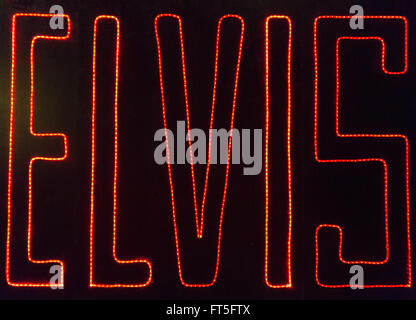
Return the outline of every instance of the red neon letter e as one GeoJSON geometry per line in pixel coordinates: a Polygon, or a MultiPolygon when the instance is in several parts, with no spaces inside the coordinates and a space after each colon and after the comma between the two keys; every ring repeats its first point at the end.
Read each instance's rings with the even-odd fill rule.
{"type": "MultiPolygon", "coordinates": [[[[49,280],[37,282],[33,281],[18,282],[11,280],[11,267],[12,227],[15,222],[11,222],[19,215],[21,210],[13,210],[18,205],[27,205],[28,218],[27,227],[27,256],[29,261],[34,264],[59,264],[61,269],[58,287],[63,287],[64,281],[64,262],[55,259],[41,260],[33,259],[31,251],[32,225],[32,173],[34,164],[39,161],[61,161],[67,158],[67,140],[65,134],[61,133],[40,133],[35,131],[33,121],[35,109],[34,106],[35,90],[34,61],[35,61],[34,54],[35,45],[38,40],[65,40],[69,38],[71,29],[70,19],[68,15],[61,15],[67,22],[67,33],[63,36],[59,36],[37,35],[32,38],[30,49],[30,104],[29,137],[41,137],[42,142],[53,140],[48,138],[59,139],[63,144],[64,148],[61,156],[54,157],[46,156],[35,156],[30,159],[27,173],[27,185],[18,183],[13,184],[18,172],[24,170],[12,170],[17,168],[16,162],[19,161],[14,158],[14,149],[16,145],[14,138],[16,134],[14,124],[21,115],[20,109],[23,107],[16,104],[16,74],[17,34],[16,29],[17,21],[24,17],[41,18],[48,24],[51,17],[56,15],[50,14],[24,13],[13,14],[12,23],[12,49],[11,82],[10,125],[9,140],[8,179],[8,216],[7,231],[6,254],[6,277],[8,285],[19,287],[50,287],[49,280]],[[14,199],[24,191],[20,189],[28,187],[28,194],[26,202],[18,201],[14,199]]],[[[47,270],[46,273],[50,279],[50,275],[47,270]]]]}

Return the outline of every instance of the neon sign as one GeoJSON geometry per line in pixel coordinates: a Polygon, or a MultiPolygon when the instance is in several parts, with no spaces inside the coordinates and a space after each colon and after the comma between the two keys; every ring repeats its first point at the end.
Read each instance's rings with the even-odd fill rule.
{"type": "MultiPolygon", "coordinates": [[[[159,13],[152,16],[151,35],[153,46],[151,50],[153,75],[147,81],[158,89],[151,92],[156,105],[138,108],[132,119],[151,109],[159,116],[157,125],[164,127],[166,140],[167,170],[163,168],[165,180],[155,182],[169,197],[152,198],[143,188],[134,200],[166,203],[164,236],[170,235],[170,249],[162,252],[166,255],[175,255],[170,261],[169,273],[176,269],[180,287],[201,288],[215,287],[226,275],[222,268],[231,249],[224,247],[224,241],[237,241],[251,233],[237,223],[251,213],[258,223],[253,225],[262,244],[261,254],[247,260],[256,267],[258,281],[268,290],[276,291],[295,290],[300,262],[296,255],[299,235],[303,231],[296,228],[302,220],[295,199],[300,189],[295,187],[298,180],[303,179],[295,163],[299,158],[295,156],[298,138],[293,132],[302,120],[297,118],[298,91],[296,67],[296,19],[290,15],[268,14],[262,21],[262,35],[254,46],[247,18],[242,14],[223,14],[216,20],[215,47],[206,40],[203,50],[186,38],[192,25],[179,13],[159,13]],[[237,201],[231,159],[232,133],[239,120],[241,100],[251,98],[246,94],[251,88],[262,96],[246,121],[261,114],[263,128],[263,171],[260,179],[247,183],[262,203],[245,212],[234,210],[232,216],[236,221],[228,222],[229,203],[237,201]],[[210,130],[226,118],[228,156],[226,164],[217,166],[210,163],[213,140],[209,135],[207,162],[198,176],[199,165],[192,161],[194,142],[190,137],[191,124],[204,122],[210,130]],[[182,167],[170,161],[168,130],[171,122],[185,119],[191,162],[182,167]],[[197,103],[203,82],[194,58],[200,50],[204,59],[211,58],[209,97],[210,109],[197,103]],[[245,62],[253,57],[257,53],[261,67],[257,72],[257,88],[245,62]],[[176,38],[168,37],[163,27],[167,22],[176,38]],[[200,266],[201,257],[206,258],[203,270],[200,266]]],[[[336,268],[359,264],[371,278],[363,284],[363,288],[412,287],[411,236],[411,204],[412,136],[396,130],[350,130],[341,114],[346,83],[343,78],[343,49],[352,42],[376,43],[380,52],[379,68],[386,77],[398,78],[407,76],[408,66],[408,19],[398,15],[359,15],[370,29],[373,23],[392,23],[403,31],[394,35],[397,42],[392,44],[387,35],[373,29],[353,30],[356,34],[339,32],[333,40],[333,48],[321,44],[323,32],[318,26],[335,21],[348,23],[352,16],[316,16],[309,41],[314,44],[309,54],[314,59],[310,84],[313,89],[313,110],[304,122],[310,121],[312,129],[302,134],[311,137],[312,163],[317,167],[357,168],[364,166],[382,170],[383,222],[383,256],[356,257],[344,251],[350,232],[338,219],[344,214],[339,213],[330,218],[317,215],[313,223],[313,234],[304,232],[305,239],[313,244],[314,265],[306,265],[312,270],[314,285],[324,288],[350,288],[348,273],[342,280],[327,279],[322,263],[327,257],[326,245],[335,246],[322,238],[330,231],[336,231],[338,239],[336,268]],[[367,145],[385,143],[403,151],[399,162],[371,149],[364,156],[362,141],[367,145]],[[401,56],[401,66],[391,67],[390,53],[401,56]],[[333,94],[336,102],[331,105],[327,102],[333,94]],[[389,263],[395,263],[394,272],[388,269],[389,263]],[[336,64],[325,63],[329,56],[336,64]],[[344,151],[344,141],[351,149],[344,151]],[[333,111],[335,118],[327,115],[333,111]],[[351,152],[356,145],[358,152],[351,152]],[[335,81],[328,85],[334,75],[335,81]]],[[[124,79],[129,53],[123,53],[128,44],[123,18],[116,14],[96,15],[83,35],[88,35],[89,60],[88,87],[91,97],[88,111],[89,157],[80,161],[88,163],[89,184],[88,204],[80,214],[89,218],[88,237],[79,242],[89,243],[85,271],[88,288],[151,288],[158,280],[159,261],[146,252],[133,252],[123,237],[124,226],[119,220],[127,212],[124,203],[132,195],[124,190],[120,172],[129,157],[123,144],[125,137],[124,106],[132,93],[126,94],[124,79]],[[130,266],[137,268],[135,276],[121,276],[130,266]],[[111,219],[111,232],[102,226],[111,219]],[[111,57],[107,64],[101,57],[104,53],[111,57]],[[111,202],[104,198],[104,194],[111,194],[111,202]]],[[[69,162],[72,150],[78,143],[69,138],[69,133],[45,132],[36,125],[36,111],[42,107],[35,98],[39,71],[36,67],[36,44],[45,40],[79,41],[79,25],[71,22],[72,14],[58,14],[65,20],[65,30],[37,31],[30,41],[29,70],[20,69],[20,21],[32,19],[47,26],[55,14],[33,13],[17,13],[12,16],[11,31],[10,129],[9,134],[7,184],[7,221],[4,276],[8,285],[15,287],[51,287],[47,267],[57,265],[61,271],[57,285],[63,289],[72,260],[60,258],[37,258],[32,252],[32,240],[36,238],[36,186],[33,172],[39,162],[69,162]],[[31,155],[23,168],[20,148],[31,143],[32,138],[57,141],[61,146],[58,154],[42,153],[31,155]],[[16,257],[22,249],[21,234],[14,230],[21,227],[21,221],[25,221],[26,263],[40,267],[35,276],[21,272],[16,257]],[[29,105],[21,104],[18,81],[29,76],[29,105]],[[23,108],[29,108],[28,131],[23,139],[21,124],[26,121],[23,108]],[[26,180],[28,185],[15,182],[26,180]]],[[[144,210],[134,213],[153,222],[151,212],[144,210]]],[[[243,278],[235,282],[243,286],[248,282],[243,278]]],[[[146,152],[132,149],[136,156],[146,152]]],[[[316,181],[317,190],[325,183],[316,181]]],[[[125,171],[133,175],[134,167],[125,171]]]]}

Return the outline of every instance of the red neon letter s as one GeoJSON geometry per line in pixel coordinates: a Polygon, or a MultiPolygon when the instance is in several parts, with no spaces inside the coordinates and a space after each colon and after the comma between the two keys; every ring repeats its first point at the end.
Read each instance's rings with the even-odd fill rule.
{"type": "MultiPolygon", "coordinates": [[[[405,270],[407,274],[407,282],[398,284],[384,283],[375,283],[365,284],[364,287],[410,287],[411,283],[411,257],[410,252],[411,248],[410,239],[409,212],[409,151],[408,140],[406,136],[401,134],[370,134],[366,133],[358,134],[349,134],[341,133],[338,114],[339,94],[341,86],[339,77],[340,69],[339,63],[340,45],[347,40],[363,40],[378,41],[381,46],[381,68],[385,74],[398,75],[405,73],[407,70],[407,21],[404,17],[396,16],[365,16],[364,19],[378,20],[385,21],[385,19],[402,21],[404,28],[404,65],[402,71],[393,72],[385,69],[385,47],[384,40],[380,37],[373,36],[365,37],[338,37],[336,44],[336,115],[335,132],[339,142],[347,139],[356,142],[371,139],[394,139],[399,143],[403,143],[405,151],[403,178],[405,196],[403,196],[406,214],[401,221],[405,221],[403,228],[403,232],[406,236],[407,242],[402,244],[406,246],[407,258],[407,262],[405,270]]],[[[319,59],[318,52],[319,54],[317,37],[318,33],[318,22],[324,19],[345,19],[346,23],[351,16],[323,16],[315,18],[314,29],[314,47],[315,69],[315,98],[314,131],[315,158],[317,162],[323,163],[359,165],[365,163],[376,163],[381,164],[384,172],[384,208],[385,214],[384,218],[385,228],[385,258],[376,260],[357,260],[353,261],[344,259],[342,253],[342,230],[341,226],[333,224],[320,224],[316,229],[315,235],[316,255],[316,264],[315,275],[316,281],[320,286],[332,288],[341,287],[349,287],[349,284],[325,284],[320,280],[319,267],[319,234],[326,229],[334,229],[339,233],[338,256],[340,262],[344,264],[353,264],[374,265],[370,272],[380,269],[380,265],[386,264],[391,258],[389,243],[389,219],[392,219],[392,215],[389,211],[388,200],[388,193],[401,192],[392,188],[388,189],[389,183],[388,167],[387,162],[383,159],[374,157],[360,158],[360,156],[348,159],[322,159],[318,154],[318,120],[319,116],[318,101],[318,96],[322,95],[318,90],[319,59]]],[[[392,164],[389,164],[390,168],[394,168],[392,164]]]]}
{"type": "MultiPolygon", "coordinates": [[[[34,164],[38,161],[61,161],[67,158],[67,140],[65,134],[61,133],[40,133],[35,131],[33,118],[35,110],[34,105],[35,90],[34,61],[35,61],[34,54],[35,45],[37,40],[64,40],[69,39],[71,28],[69,15],[62,15],[66,20],[68,25],[66,35],[60,36],[37,35],[32,38],[30,49],[30,108],[29,133],[31,137],[56,138],[63,142],[63,151],[61,156],[54,157],[38,156],[30,158],[27,178],[28,184],[13,184],[13,179],[16,175],[12,170],[17,166],[13,157],[15,145],[14,140],[15,131],[14,124],[21,113],[16,111],[23,107],[16,104],[16,54],[17,50],[16,39],[17,35],[16,30],[17,21],[24,17],[28,17],[43,18],[48,25],[53,14],[22,13],[13,15],[12,22],[12,53],[11,76],[11,94],[10,117],[9,148],[8,171],[8,215],[7,232],[6,255],[6,275],[7,283],[12,286],[25,287],[50,287],[49,280],[41,282],[16,282],[11,279],[11,260],[12,234],[12,227],[14,223],[12,220],[21,213],[14,209],[17,203],[15,196],[22,193],[21,188],[28,188],[28,193],[27,202],[22,202],[24,206],[27,204],[28,219],[27,228],[27,257],[30,262],[36,264],[59,264],[61,268],[61,275],[57,286],[63,286],[64,278],[64,262],[55,259],[43,260],[38,260],[33,258],[31,252],[32,224],[32,173],[34,164]]],[[[44,273],[51,277],[47,270],[44,273]]]]}
{"type": "MultiPolygon", "coordinates": [[[[267,17],[265,24],[265,62],[266,66],[265,81],[265,91],[266,95],[265,110],[266,115],[265,120],[265,281],[268,286],[272,288],[290,288],[292,285],[291,272],[291,249],[292,215],[292,192],[291,187],[292,183],[291,160],[291,32],[292,30],[290,17],[284,16],[273,16],[267,17]],[[272,132],[272,120],[281,117],[285,117],[277,110],[278,104],[276,101],[271,109],[270,103],[271,93],[274,89],[269,90],[272,83],[276,83],[282,87],[282,78],[279,76],[279,80],[271,81],[272,77],[271,67],[273,56],[270,52],[269,28],[272,20],[280,20],[278,19],[287,21],[288,27],[287,61],[285,61],[287,65],[286,75],[287,97],[286,128],[281,129],[275,127],[272,132]],[[285,161],[287,165],[284,169],[284,172],[279,171],[279,175],[287,175],[287,180],[286,191],[284,196],[288,198],[287,205],[287,224],[280,221],[281,212],[277,212],[271,204],[270,194],[272,195],[277,191],[272,191],[271,184],[274,185],[269,180],[269,176],[271,165],[270,159],[273,152],[269,152],[269,141],[272,136],[276,137],[277,133],[284,136],[282,140],[286,143],[283,145],[284,153],[281,148],[273,153],[278,155],[285,154],[286,156],[285,161]],[[274,259],[270,258],[271,247],[269,242],[271,237],[270,232],[273,228],[271,222],[274,222],[275,229],[279,228],[279,225],[288,225],[287,232],[286,252],[287,270],[287,279],[285,283],[273,284],[270,280],[270,261],[274,259]],[[274,132],[274,134],[269,133],[274,132]]],[[[274,74],[277,79],[279,75],[275,73],[274,74]]],[[[272,198],[285,198],[276,196],[272,198]]],[[[276,182],[281,184],[281,179],[276,182]]],[[[283,232],[283,228],[278,230],[283,232]]],[[[274,246],[278,247],[277,242],[274,246]]],[[[275,47],[281,47],[280,45],[275,47]]]]}
{"type": "MultiPolygon", "coordinates": [[[[213,274],[208,281],[201,283],[192,283],[184,280],[183,273],[184,265],[183,261],[185,251],[183,247],[191,242],[194,247],[200,244],[207,243],[207,240],[203,241],[204,214],[204,210],[207,205],[206,201],[207,197],[208,181],[210,166],[211,135],[210,135],[208,158],[205,174],[205,181],[202,196],[201,209],[198,210],[196,183],[193,163],[191,163],[191,171],[194,214],[196,229],[196,241],[192,237],[187,241],[183,241],[180,245],[178,228],[187,220],[186,212],[176,212],[176,206],[179,199],[175,199],[173,174],[174,172],[169,160],[169,150],[167,154],[168,160],[168,169],[172,207],[172,211],[176,250],[179,275],[181,283],[185,286],[190,287],[206,287],[211,286],[215,283],[218,273],[220,255],[222,226],[228,179],[230,160],[230,153],[232,138],[231,136],[228,141],[228,159],[225,172],[224,183],[224,187],[221,194],[216,198],[220,197],[221,201],[216,207],[219,211],[219,219],[215,220],[216,216],[209,215],[210,221],[217,221],[218,229],[217,235],[210,230],[205,238],[212,238],[211,241],[216,241],[215,268],[213,274]],[[184,221],[177,224],[177,220],[184,221]]],[[[185,104],[185,114],[186,124],[188,132],[191,128],[189,110],[189,104],[185,58],[185,53],[182,29],[182,23],[179,16],[171,14],[160,14],[155,19],[155,32],[157,45],[163,120],[165,129],[168,129],[167,120],[167,95],[165,94],[171,86],[174,87],[173,83],[168,87],[164,82],[166,71],[171,65],[163,62],[166,57],[162,56],[161,43],[168,44],[167,42],[160,41],[159,28],[160,20],[173,19],[177,21],[178,25],[180,48],[179,47],[181,76],[183,81],[183,92],[182,92],[185,104]]],[[[235,67],[234,77],[229,77],[233,82],[233,90],[231,99],[232,109],[231,107],[229,129],[233,129],[239,71],[244,33],[244,21],[240,16],[234,15],[226,15],[220,18],[217,28],[213,91],[211,108],[210,129],[213,129],[214,113],[216,101],[216,93],[220,87],[216,85],[220,78],[218,77],[221,31],[223,22],[227,20],[239,22],[240,26],[239,39],[237,43],[238,52],[233,63],[235,67]]],[[[172,101],[175,99],[169,98],[171,108],[179,104],[172,101]]],[[[185,238],[186,232],[182,231],[181,233],[185,238]]],[[[180,198],[185,198],[183,191],[180,198]]],[[[170,96],[177,94],[172,94],[173,89],[170,96]]],[[[216,191],[211,188],[212,192],[216,191]]],[[[204,249],[204,253],[208,252],[204,249]]]]}
{"type": "MultiPolygon", "coordinates": [[[[92,85],[92,142],[91,151],[92,155],[91,160],[91,186],[90,229],[90,256],[89,287],[96,287],[108,288],[121,287],[144,287],[150,284],[152,277],[152,265],[148,260],[139,258],[127,260],[121,259],[117,256],[117,216],[118,212],[117,203],[118,158],[118,97],[119,63],[120,31],[120,23],[118,17],[102,15],[96,18],[94,24],[93,58],[92,85]],[[94,266],[94,248],[100,244],[96,241],[94,244],[94,229],[95,221],[98,220],[96,216],[100,213],[97,209],[97,203],[95,200],[95,194],[100,192],[101,196],[107,189],[108,192],[110,187],[112,196],[112,204],[111,208],[112,214],[112,259],[119,264],[135,264],[144,265],[149,269],[147,280],[141,283],[96,283],[93,276],[94,266]],[[110,99],[100,99],[97,103],[98,97],[96,89],[97,73],[104,74],[103,68],[99,70],[96,62],[97,54],[97,31],[99,22],[114,22],[116,29],[115,58],[115,71],[114,75],[106,75],[105,79],[114,77],[114,92],[110,99]],[[105,178],[95,179],[98,173],[105,174],[107,166],[96,166],[101,161],[97,156],[96,147],[108,143],[102,136],[105,132],[102,130],[97,130],[97,116],[99,111],[102,114],[113,110],[114,116],[114,156],[112,172],[108,175],[112,177],[112,183],[105,183],[105,178]],[[106,109],[106,101],[113,100],[112,109],[106,109]],[[100,167],[104,169],[96,170],[100,167]],[[96,135],[96,131],[100,133],[96,135]],[[98,143],[99,139],[102,140],[98,143]]],[[[100,221],[105,217],[101,214],[107,212],[106,208],[100,205],[101,216],[100,221]]],[[[104,98],[104,92],[99,96],[104,98]]]]}

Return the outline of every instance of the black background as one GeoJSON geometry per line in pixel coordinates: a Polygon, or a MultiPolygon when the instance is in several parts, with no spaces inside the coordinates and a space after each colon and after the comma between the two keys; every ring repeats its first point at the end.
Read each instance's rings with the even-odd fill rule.
{"type": "MultiPolygon", "coordinates": [[[[313,152],[313,109],[314,105],[313,22],[318,15],[346,15],[354,1],[77,1],[20,1],[1,1],[0,8],[0,149],[0,247],[0,298],[87,298],[181,299],[412,298],[416,298],[415,288],[350,290],[320,288],[315,281],[315,228],[322,223],[339,224],[344,228],[344,258],[370,260],[384,257],[384,225],[382,173],[378,165],[326,165],[315,162],[313,152]],[[293,289],[271,289],[264,284],[264,171],[258,176],[243,176],[241,165],[232,165],[225,212],[219,274],[216,284],[209,288],[184,288],[179,281],[173,230],[167,168],[154,163],[154,132],[163,126],[153,19],[160,13],[175,13],[182,17],[187,66],[192,127],[207,128],[210,108],[217,20],[226,13],[239,14],[246,21],[235,122],[235,128],[263,128],[265,112],[264,75],[264,21],[269,14],[289,15],[293,24],[292,87],[293,218],[292,265],[293,289]],[[34,175],[33,230],[32,253],[36,259],[60,258],[65,262],[65,289],[31,288],[13,288],[6,285],[4,268],[7,218],[7,166],[10,93],[11,17],[16,12],[48,13],[52,4],[61,4],[71,18],[73,29],[69,41],[41,41],[36,48],[35,128],[42,132],[63,132],[68,136],[69,156],[64,162],[36,164],[34,175]],[[104,289],[88,287],[89,249],[92,37],[94,18],[101,14],[117,15],[121,23],[119,123],[119,208],[118,251],[121,258],[146,257],[153,263],[153,282],[146,288],[104,289]]],[[[411,218],[414,211],[414,148],[415,134],[412,86],[415,79],[414,62],[415,6],[413,1],[360,1],[367,15],[403,15],[409,20],[409,72],[399,76],[383,75],[380,66],[380,46],[374,41],[343,43],[341,66],[340,126],[342,132],[404,133],[410,140],[410,174],[411,218]]],[[[319,42],[324,63],[320,63],[320,111],[319,149],[321,158],[378,156],[392,163],[390,202],[392,219],[390,227],[392,260],[386,266],[365,268],[369,283],[404,283],[406,263],[403,194],[403,147],[401,143],[380,139],[338,141],[334,132],[335,58],[335,38],[341,35],[381,35],[386,41],[386,68],[397,71],[402,68],[402,24],[367,22],[364,31],[350,30],[346,22],[323,22],[319,42]]],[[[38,29],[50,33],[45,24],[26,19],[18,25],[17,82],[17,107],[21,113],[15,124],[18,131],[14,158],[22,164],[14,170],[21,196],[14,199],[11,276],[16,281],[49,279],[48,266],[32,266],[26,262],[25,162],[35,154],[62,154],[60,142],[38,143],[28,139],[29,42],[38,29]]],[[[271,157],[271,200],[272,226],[271,277],[276,282],[286,281],[285,239],[287,235],[287,210],[284,148],[286,107],[285,58],[287,47],[287,24],[275,23],[271,29],[272,54],[271,157]]],[[[97,156],[102,155],[103,180],[111,183],[112,121],[112,26],[104,26],[99,38],[104,44],[97,58],[99,70],[109,75],[97,78],[98,102],[107,112],[99,115],[97,156]]],[[[96,200],[103,209],[97,216],[95,281],[99,282],[144,281],[148,275],[142,266],[117,266],[111,262],[111,191],[108,187],[96,200]]],[[[208,280],[213,272],[218,211],[215,206],[222,187],[223,167],[216,165],[210,185],[205,229],[208,241],[202,245],[190,242],[186,246],[184,275],[186,279],[208,280]]],[[[190,241],[195,234],[189,167],[175,167],[175,191],[183,238],[190,241]]],[[[324,283],[349,283],[348,267],[340,267],[336,254],[339,236],[331,230],[320,237],[324,283]]],[[[167,68],[166,86],[169,93],[168,114],[172,130],[176,120],[184,120],[179,62],[174,55],[167,68]]],[[[233,51],[227,50],[220,70],[226,77],[220,81],[215,127],[227,127],[232,78],[228,68],[232,67],[233,51]]],[[[160,26],[165,55],[177,48],[177,26],[172,22],[160,26]]],[[[232,48],[238,34],[238,23],[224,25],[224,44],[232,48]]],[[[204,167],[198,168],[198,175],[202,177],[204,167]]]]}

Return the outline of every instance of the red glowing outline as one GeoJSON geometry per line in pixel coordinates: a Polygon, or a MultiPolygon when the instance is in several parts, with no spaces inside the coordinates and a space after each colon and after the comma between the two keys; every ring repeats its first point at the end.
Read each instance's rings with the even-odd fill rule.
{"type": "Polygon", "coordinates": [[[39,260],[33,259],[31,254],[32,216],[32,166],[35,161],[61,161],[66,159],[68,152],[66,135],[62,133],[38,133],[33,130],[34,98],[34,48],[36,40],[40,39],[51,40],[65,40],[69,38],[71,30],[71,26],[70,17],[65,14],[58,14],[18,13],[13,15],[12,20],[12,53],[11,76],[11,87],[10,91],[11,95],[10,110],[9,152],[8,165],[8,205],[6,255],[6,280],[8,285],[16,287],[50,287],[50,283],[14,282],[10,280],[10,253],[11,231],[11,221],[12,207],[11,203],[12,183],[13,144],[13,129],[15,101],[15,70],[16,60],[15,56],[16,48],[16,17],[51,17],[60,16],[66,18],[68,22],[68,30],[66,36],[36,36],[32,38],[30,53],[30,131],[31,135],[39,137],[51,136],[56,137],[62,137],[64,142],[64,155],[60,157],[32,157],[29,164],[28,187],[28,220],[27,233],[28,237],[27,246],[27,250],[28,260],[33,263],[39,264],[54,263],[59,264],[61,268],[60,280],[57,286],[62,288],[64,284],[64,263],[59,260],[39,260]]]}
{"type": "MultiPolygon", "coordinates": [[[[201,284],[192,284],[186,283],[183,279],[180,258],[178,233],[177,231],[175,207],[173,181],[171,170],[168,138],[167,131],[166,114],[165,99],[163,85],[163,78],[160,43],[157,23],[160,18],[165,17],[169,17],[177,19],[179,32],[181,52],[182,68],[184,87],[187,129],[189,138],[190,132],[190,121],[186,74],[184,45],[183,42],[182,23],[181,19],[178,15],[170,14],[158,14],[155,19],[154,24],[158,55],[159,73],[163,119],[164,123],[167,148],[167,159],[172,209],[177,259],[180,280],[182,284],[187,287],[208,287],[213,285],[216,281],[218,273],[220,252],[220,247],[223,217],[226,195],[228,181],[230,153],[232,140],[232,132],[231,130],[228,147],[228,156],[220,217],[217,247],[217,254],[215,272],[213,280],[209,283],[201,284]]],[[[239,20],[241,24],[241,28],[238,57],[237,62],[233,94],[232,112],[231,117],[230,130],[233,129],[239,72],[244,32],[244,21],[240,16],[232,14],[228,14],[221,17],[218,22],[216,42],[216,50],[214,72],[214,78],[210,122],[210,128],[212,130],[216,93],[220,33],[222,20],[228,18],[234,18],[239,20]]],[[[195,181],[192,154],[191,139],[188,139],[189,143],[191,162],[191,169],[195,215],[196,230],[198,239],[202,239],[204,210],[208,181],[210,162],[211,140],[211,130],[210,130],[208,158],[206,169],[204,189],[201,207],[200,223],[198,216],[198,209],[196,197],[196,185],[195,181]]]]}
{"type": "Polygon", "coordinates": [[[266,96],[265,103],[266,112],[265,127],[265,279],[266,285],[272,288],[292,288],[291,267],[291,244],[292,222],[292,192],[291,188],[292,184],[291,155],[291,50],[292,28],[291,20],[288,16],[280,15],[273,15],[266,18],[265,27],[265,65],[266,69],[265,78],[265,92],[266,96]],[[268,278],[269,256],[269,201],[269,159],[268,149],[269,139],[269,19],[287,19],[289,30],[288,40],[287,67],[288,103],[287,110],[287,145],[288,169],[288,210],[289,222],[288,229],[287,252],[288,282],[285,284],[271,284],[268,278]]]}
{"type": "MultiPolygon", "coordinates": [[[[352,16],[318,16],[314,22],[314,59],[315,63],[314,100],[314,153],[316,161],[322,163],[336,163],[345,162],[349,163],[368,162],[382,162],[384,169],[385,222],[386,242],[386,257],[381,261],[347,261],[342,258],[342,230],[338,225],[322,224],[317,227],[315,233],[315,253],[316,257],[315,262],[315,278],[318,285],[329,288],[349,287],[349,284],[341,285],[326,285],[319,282],[318,274],[319,256],[318,233],[321,228],[335,228],[339,231],[340,239],[338,249],[340,262],[347,264],[369,264],[378,265],[386,263],[389,258],[388,212],[388,205],[387,192],[388,188],[387,165],[383,159],[376,158],[358,159],[343,159],[323,160],[318,158],[317,143],[317,132],[318,122],[317,118],[318,96],[318,68],[317,45],[317,22],[321,19],[350,19],[352,16]]],[[[336,55],[337,71],[336,77],[337,81],[336,98],[336,136],[342,137],[402,138],[405,142],[406,150],[406,199],[407,239],[408,256],[407,269],[408,280],[406,284],[378,285],[364,285],[365,288],[388,287],[411,287],[411,254],[410,231],[409,168],[409,159],[408,140],[406,136],[398,134],[343,134],[339,133],[339,119],[338,114],[339,92],[339,41],[345,39],[362,40],[371,39],[379,40],[382,45],[382,58],[381,64],[384,73],[393,75],[404,74],[407,70],[408,59],[407,52],[407,21],[405,17],[399,16],[362,16],[362,18],[373,19],[398,19],[403,21],[405,29],[404,42],[404,70],[396,72],[387,71],[385,67],[385,45],[383,39],[379,37],[341,37],[337,39],[336,55]]]]}
{"type": "Polygon", "coordinates": [[[118,157],[118,92],[119,70],[119,57],[120,35],[120,22],[117,17],[108,15],[101,15],[96,17],[94,24],[93,57],[92,82],[92,122],[91,167],[91,196],[90,200],[91,205],[90,210],[90,245],[89,278],[89,287],[112,288],[118,287],[129,288],[145,287],[149,285],[152,279],[152,264],[146,259],[141,259],[123,260],[118,258],[116,253],[117,233],[117,191],[118,157]],[[113,192],[113,228],[112,251],[113,258],[117,263],[122,264],[145,263],[149,269],[149,277],[145,283],[133,284],[122,284],[118,283],[114,284],[98,284],[93,281],[93,242],[94,220],[94,194],[95,172],[95,121],[96,99],[96,46],[97,24],[101,19],[107,19],[115,21],[117,29],[116,42],[116,54],[114,102],[114,121],[115,125],[114,134],[114,169],[113,192]]]}

